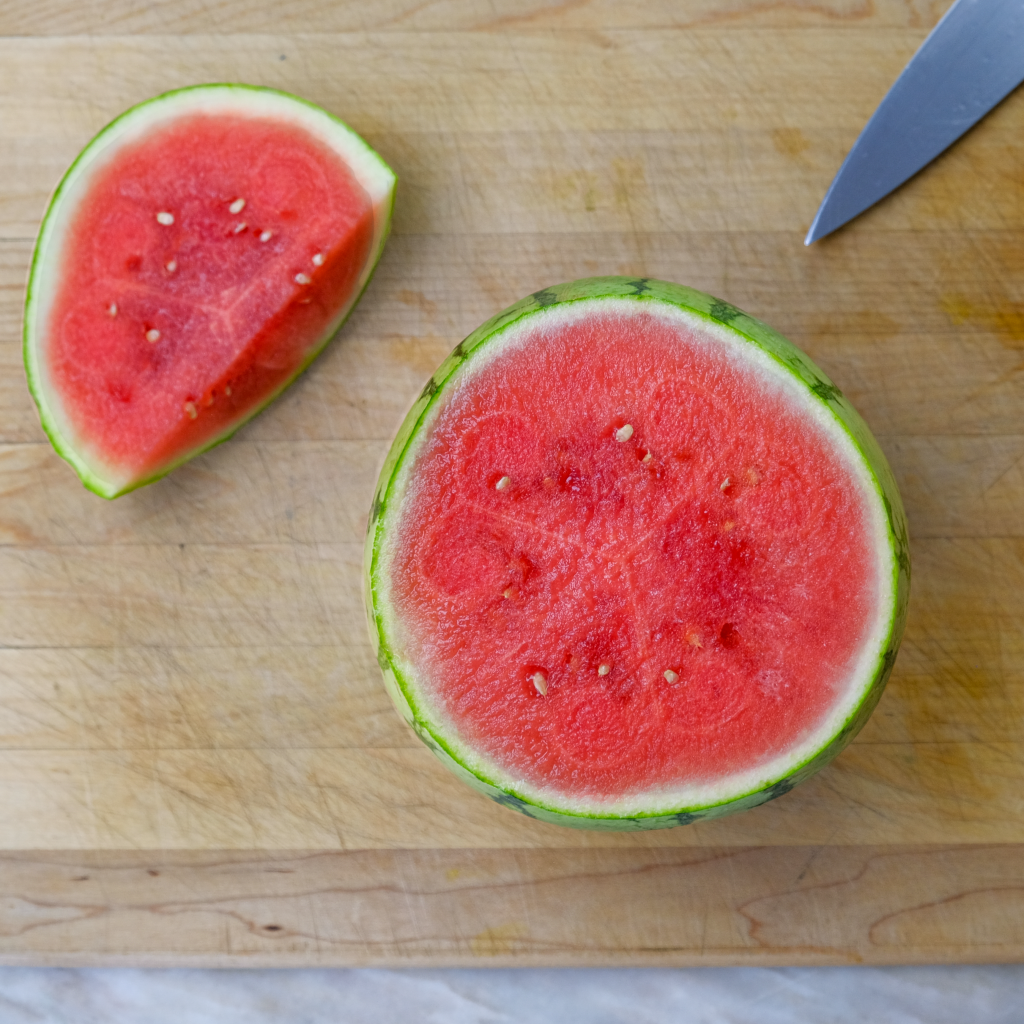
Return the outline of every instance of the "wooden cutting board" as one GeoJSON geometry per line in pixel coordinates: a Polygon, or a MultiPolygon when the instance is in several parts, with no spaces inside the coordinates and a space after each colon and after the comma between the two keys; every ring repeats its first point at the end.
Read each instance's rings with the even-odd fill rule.
{"type": "Polygon", "coordinates": [[[801,239],[846,150],[945,5],[925,2],[666,0],[380,2],[188,0],[166,3],[0,2],[0,961],[40,963],[249,964],[674,964],[986,961],[1024,959],[1024,95],[1015,95],[918,179],[835,237],[806,250],[801,239]],[[404,410],[448,350],[480,322],[517,298],[555,282],[602,273],[656,276],[706,289],[771,323],[807,350],[854,401],[878,436],[902,486],[912,529],[914,572],[909,628],[889,688],[868,727],[834,765],[787,797],[737,817],[650,834],[591,834],[542,825],[488,802],[448,775],[392,711],[366,640],[359,580],[362,540],[376,472],[404,410]],[[129,105],[174,86],[216,80],[256,82],[297,92],[343,117],[391,162],[400,179],[395,229],[377,276],[347,327],[300,382],[233,440],[157,484],[109,504],[86,492],[45,441],[23,379],[19,335],[26,267],[47,196],[74,155],[101,126],[129,105]]]}

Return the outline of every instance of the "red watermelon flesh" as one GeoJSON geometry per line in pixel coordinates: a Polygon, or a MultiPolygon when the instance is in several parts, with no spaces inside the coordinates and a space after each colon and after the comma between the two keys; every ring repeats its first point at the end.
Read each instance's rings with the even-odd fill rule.
{"type": "Polygon", "coordinates": [[[351,295],[368,257],[375,228],[371,200],[335,151],[280,119],[198,114],[172,123],[133,144],[122,146],[95,178],[69,229],[61,275],[50,312],[49,374],[77,434],[119,475],[141,478],[214,438],[294,376],[306,355],[310,339],[320,336],[351,295]]]}
{"type": "Polygon", "coordinates": [[[613,800],[621,795],[715,780],[771,761],[813,735],[845,695],[866,639],[877,629],[880,577],[876,531],[862,486],[815,414],[749,363],[679,324],[654,315],[608,312],[527,330],[528,339],[498,352],[454,389],[418,451],[391,562],[390,591],[405,657],[460,742],[484,753],[507,777],[578,800],[582,794],[613,800]]]}

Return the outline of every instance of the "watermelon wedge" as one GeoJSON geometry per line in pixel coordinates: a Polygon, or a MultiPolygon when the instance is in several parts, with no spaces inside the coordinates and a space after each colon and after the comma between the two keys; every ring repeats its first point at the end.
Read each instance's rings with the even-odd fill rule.
{"type": "Polygon", "coordinates": [[[704,293],[651,279],[597,278],[544,289],[497,315],[463,341],[435,373],[399,430],[380,477],[369,522],[365,579],[370,631],[388,691],[402,714],[445,765],[490,797],[536,819],[579,827],[626,830],[668,827],[755,806],[787,791],[831,760],[859,730],[876,704],[895,659],[906,617],[910,570],[905,517],[892,473],[869,430],[837,388],[803,353],[763,323],[704,293]]]}
{"type": "Polygon", "coordinates": [[[277,396],[305,369],[339,328],[363,292],[383,250],[391,221],[395,176],[375,152],[342,122],[311,103],[274,90],[240,85],[206,85],[170,92],[133,108],[102,130],[72,164],[51,200],[40,231],[31,268],[24,323],[24,353],[28,382],[47,435],[90,490],[110,499],[158,478],[188,459],[224,440],[277,396]]]}

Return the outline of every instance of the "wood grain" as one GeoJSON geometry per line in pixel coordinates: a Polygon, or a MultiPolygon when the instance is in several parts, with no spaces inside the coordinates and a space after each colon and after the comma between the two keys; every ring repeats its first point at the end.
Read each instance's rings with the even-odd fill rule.
{"type": "Polygon", "coordinates": [[[738,0],[541,2],[384,0],[381,4],[183,0],[175,3],[0,4],[0,961],[37,963],[490,964],[876,963],[1024,959],[1024,185],[1024,98],[1014,95],[913,182],[831,239],[805,250],[801,238],[845,151],[946,4],[920,0],[738,0]],[[647,835],[594,835],[538,824],[483,800],[445,773],[391,710],[365,635],[359,580],[362,537],[376,473],[402,413],[452,346],[497,309],[546,285],[601,272],[656,276],[710,290],[771,323],[808,351],[852,399],[877,434],[901,485],[911,523],[914,580],[908,632],[886,695],[858,740],[826,771],[784,798],[740,816],[647,835]],[[365,135],[400,174],[395,230],[373,284],[343,332],[292,390],[231,441],[156,484],[108,504],[86,492],[45,441],[20,368],[20,316],[32,242],[49,193],[82,144],[126,106],[166,89],[205,80],[239,80],[285,88],[324,105],[365,135]]]}
{"type": "Polygon", "coordinates": [[[624,851],[397,851],[336,854],[297,851],[289,856],[222,854],[7,854],[0,863],[0,960],[17,963],[273,966],[306,965],[617,965],[649,965],[928,963],[953,957],[966,962],[1013,961],[1024,956],[1024,876],[1018,847],[827,847],[624,851]]]}
{"type": "Polygon", "coordinates": [[[131,0],[95,0],[86,8],[57,0],[40,0],[30,6],[7,0],[0,5],[0,36],[229,33],[240,30],[256,33],[372,31],[385,32],[447,33],[458,30],[495,33],[576,29],[597,32],[628,28],[663,29],[714,25],[722,28],[751,24],[784,27],[821,25],[833,30],[851,25],[930,28],[948,6],[938,0],[795,0],[788,2],[757,0],[576,0],[560,3],[546,0],[379,0],[370,7],[358,0],[340,0],[327,4],[310,0],[179,0],[141,5],[131,0]]]}
{"type": "MultiPolygon", "coordinates": [[[[620,31],[596,39],[590,32],[502,34],[502,46],[489,46],[483,33],[405,34],[347,33],[285,36],[108,37],[103,42],[69,38],[0,40],[0,95],[34,94],[32,108],[10,101],[4,109],[9,142],[0,153],[0,172],[9,180],[0,199],[0,238],[31,238],[51,187],[82,146],[124,107],[187,81],[246,80],[301,93],[344,116],[393,165],[405,186],[395,231],[421,233],[622,232],[788,230],[809,221],[841,158],[920,40],[918,33],[871,29],[850,30],[828,47],[824,31],[704,30],[620,31]],[[822,89],[833,96],[828,106],[818,99],[822,89]]],[[[954,148],[910,190],[900,192],[864,221],[877,230],[1012,229],[1024,217],[1024,188],[1018,176],[1003,172],[1001,159],[1017,145],[1014,102],[997,109],[972,135],[972,148],[954,148]]]]}

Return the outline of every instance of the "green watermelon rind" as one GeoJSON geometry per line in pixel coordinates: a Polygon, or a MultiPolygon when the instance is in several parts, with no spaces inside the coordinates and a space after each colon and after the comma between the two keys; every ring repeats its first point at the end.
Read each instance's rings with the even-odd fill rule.
{"type": "Polygon", "coordinates": [[[371,641],[388,693],[399,712],[439,761],[479,792],[536,820],[579,828],[618,831],[658,829],[707,819],[758,806],[787,792],[831,762],[858,733],[878,703],[893,667],[906,621],[910,587],[910,556],[906,517],[896,482],[886,459],[865,422],[829,378],[803,352],[769,326],[729,304],[700,291],[667,282],[643,278],[601,277],[569,282],[534,293],[492,317],[460,343],[435,372],[405,418],[388,453],[375,490],[364,552],[364,595],[371,641]],[[569,812],[495,783],[482,772],[465,767],[440,728],[417,708],[412,687],[395,668],[378,609],[377,568],[384,531],[383,515],[407,451],[444,386],[471,354],[513,324],[554,305],[604,298],[667,303],[728,329],[771,356],[827,408],[861,454],[886,513],[888,538],[892,559],[892,604],[888,632],[870,684],[865,685],[861,699],[826,743],[807,759],[743,795],[717,803],[629,815],[569,812]]]}
{"type": "Polygon", "coordinates": [[[274,88],[237,83],[210,83],[167,91],[130,107],[103,128],[76,157],[63,176],[51,198],[41,224],[30,266],[23,325],[23,358],[29,390],[39,412],[41,425],[56,452],[72,466],[87,489],[105,499],[113,499],[159,480],[186,462],[227,441],[253,418],[275,401],[312,363],[345,324],[372,280],[389,235],[393,216],[397,178],[380,156],[346,123],[328,111],[301,97],[274,88]],[[313,346],[295,372],[262,402],[223,432],[150,475],[121,487],[113,486],[94,470],[58,428],[39,380],[40,376],[33,340],[36,330],[36,301],[44,251],[54,219],[59,213],[69,182],[75,181],[77,171],[105,146],[114,132],[149,109],[155,111],[176,98],[190,94],[215,92],[256,99],[267,96],[297,104],[329,120],[368,161],[390,178],[390,194],[382,208],[384,222],[374,250],[368,257],[366,279],[336,320],[313,346]]]}

